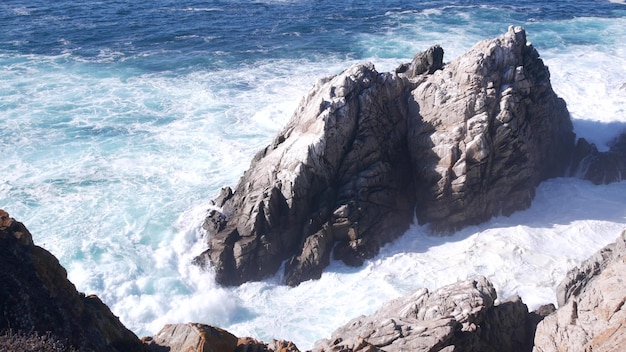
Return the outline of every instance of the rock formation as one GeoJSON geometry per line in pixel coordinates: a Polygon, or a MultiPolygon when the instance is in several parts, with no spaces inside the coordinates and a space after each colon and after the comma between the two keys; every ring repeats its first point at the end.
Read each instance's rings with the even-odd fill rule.
{"type": "Polygon", "coordinates": [[[533,351],[538,352],[561,351],[615,351],[622,350],[626,344],[626,278],[626,230],[624,230],[616,242],[605,247],[578,267],[571,270],[557,289],[557,297],[559,308],[555,313],[547,317],[538,325],[534,341],[535,345],[533,351]]]}
{"type": "MultiPolygon", "coordinates": [[[[379,351],[531,351],[539,352],[558,351],[618,351],[626,342],[626,289],[626,229],[616,242],[607,246],[569,273],[556,290],[560,308],[555,312],[551,304],[529,314],[525,304],[517,296],[498,302],[494,286],[483,277],[448,285],[433,292],[423,289],[389,302],[372,315],[359,317],[336,330],[329,339],[319,340],[314,347],[314,351],[370,352],[379,351]]],[[[274,340],[266,343],[250,338],[238,338],[223,329],[196,323],[167,325],[153,337],[144,337],[141,341],[120,322],[96,296],[86,296],[76,290],[56,258],[44,249],[34,245],[31,235],[24,225],[0,210],[0,312],[0,350],[23,341],[32,341],[45,350],[187,352],[191,351],[238,352],[299,352],[292,342],[274,340]]]]}
{"type": "Polygon", "coordinates": [[[605,184],[613,182],[618,182],[626,179],[626,133],[623,133],[611,143],[609,151],[605,152],[599,152],[596,146],[587,142],[584,138],[579,139],[577,143],[572,169],[572,175],[589,180],[595,184],[605,184]]]}
{"type": "Polygon", "coordinates": [[[285,280],[290,286],[319,276],[332,255],[350,265],[357,265],[376,254],[381,246],[403,233],[416,214],[420,223],[429,223],[434,232],[443,233],[529,206],[536,186],[546,178],[563,175],[569,163],[574,144],[574,133],[565,104],[551,89],[548,70],[533,47],[527,43],[524,29],[511,27],[504,36],[479,43],[465,55],[444,66],[442,48],[434,47],[392,72],[379,74],[371,64],[356,65],[332,78],[321,80],[303,100],[290,121],[269,146],[257,154],[235,188],[223,188],[203,226],[208,232],[208,250],[196,258],[196,264],[212,266],[219,284],[234,285],[271,276],[285,263],[285,280]]]}
{"type": "Polygon", "coordinates": [[[191,323],[187,324],[166,324],[155,336],[143,338],[143,340],[149,347],[151,352],[172,352],[176,351],[211,352],[217,352],[219,351],[230,352],[234,351],[238,343],[238,338],[226,331],[222,329],[203,324],[191,323]]]}
{"type": "Polygon", "coordinates": [[[70,345],[82,351],[144,351],[144,346],[132,332],[122,325],[120,321],[98,297],[92,295],[87,296],[77,291],[75,287],[67,278],[67,273],[54,256],[43,248],[34,245],[31,234],[23,224],[11,218],[4,210],[0,211],[0,332],[10,329],[13,331],[36,332],[42,335],[51,334],[56,338],[67,341],[70,345]]]}
{"type": "Polygon", "coordinates": [[[313,352],[346,351],[358,352],[375,351],[528,351],[533,347],[530,343],[534,329],[526,306],[518,297],[514,297],[495,306],[496,292],[491,283],[484,276],[474,280],[470,280],[443,287],[432,293],[425,289],[420,289],[411,294],[390,302],[370,316],[356,318],[334,332],[330,339],[318,341],[313,348],[313,352]]]}

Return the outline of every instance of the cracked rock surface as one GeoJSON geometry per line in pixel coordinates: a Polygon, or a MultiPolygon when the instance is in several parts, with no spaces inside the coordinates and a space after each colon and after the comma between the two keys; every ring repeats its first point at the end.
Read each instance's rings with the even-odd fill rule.
{"type": "Polygon", "coordinates": [[[416,215],[419,223],[429,223],[434,233],[445,233],[529,206],[536,186],[546,178],[565,175],[574,146],[574,135],[565,102],[552,91],[548,70],[520,27],[511,27],[503,36],[478,43],[466,54],[447,64],[443,65],[443,49],[437,46],[415,56],[413,60],[392,72],[378,73],[372,64],[358,64],[333,77],[319,81],[302,102],[289,122],[268,146],[257,154],[235,188],[226,187],[214,201],[215,209],[210,211],[203,225],[207,232],[208,250],[196,258],[196,263],[213,268],[220,284],[235,285],[272,276],[283,265],[286,284],[296,285],[305,280],[318,278],[332,257],[355,267],[377,254],[380,247],[402,234],[416,215]]]}

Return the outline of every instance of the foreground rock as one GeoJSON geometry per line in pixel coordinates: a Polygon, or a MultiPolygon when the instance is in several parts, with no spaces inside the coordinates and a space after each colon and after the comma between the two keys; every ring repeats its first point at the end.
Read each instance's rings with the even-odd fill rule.
{"type": "Polygon", "coordinates": [[[67,278],[67,273],[54,256],[43,248],[34,245],[31,234],[23,224],[10,217],[4,210],[0,209],[0,351],[13,351],[18,344],[29,343],[28,347],[20,345],[19,351],[28,351],[30,346],[42,346],[37,351],[126,352],[222,352],[299,352],[292,342],[275,340],[265,343],[249,338],[239,338],[222,329],[199,323],[179,324],[168,324],[155,336],[139,339],[120,322],[97,296],[87,296],[77,291],[75,287],[67,278]]]}
{"type": "Polygon", "coordinates": [[[565,351],[616,351],[623,350],[626,345],[626,271],[626,229],[616,242],[607,246],[576,268],[570,271],[567,276],[557,289],[557,299],[560,306],[556,313],[547,317],[538,325],[535,338],[534,352],[565,351]]]}
{"type": "Polygon", "coordinates": [[[67,278],[67,273],[54,256],[43,248],[34,245],[31,234],[23,224],[12,219],[4,210],[0,211],[0,332],[10,329],[13,331],[36,332],[42,335],[51,334],[57,339],[66,340],[68,344],[82,351],[143,351],[144,347],[140,340],[130,331],[122,325],[120,321],[98,297],[92,295],[87,296],[77,291],[75,287],[67,278]]]}
{"type": "Polygon", "coordinates": [[[482,276],[474,280],[470,280],[443,287],[432,293],[425,289],[418,290],[412,294],[390,302],[372,315],[354,319],[334,332],[330,339],[318,341],[312,351],[318,352],[325,351],[389,351],[527,351],[531,349],[532,334],[535,330],[526,306],[517,296],[495,306],[496,291],[490,282],[482,276]]]}
{"type": "Polygon", "coordinates": [[[238,338],[226,331],[218,328],[203,324],[191,323],[187,324],[168,324],[161,329],[155,336],[142,339],[150,347],[150,351],[155,352],[174,352],[178,351],[209,352],[233,352],[237,346],[238,338]]]}
{"type": "Polygon", "coordinates": [[[195,260],[198,264],[214,267],[218,283],[233,285],[273,275],[285,261],[285,280],[291,285],[319,276],[329,261],[332,248],[335,258],[355,266],[376,254],[381,246],[404,232],[416,214],[420,223],[430,223],[434,232],[446,232],[483,221],[497,214],[507,214],[529,206],[536,186],[544,179],[565,174],[574,145],[574,135],[565,103],[552,92],[548,71],[534,48],[527,43],[524,29],[511,27],[504,36],[479,43],[465,55],[444,66],[442,48],[434,47],[391,73],[378,73],[371,64],[356,65],[336,76],[319,82],[302,102],[289,123],[268,147],[258,153],[234,190],[224,188],[204,223],[208,233],[209,249],[195,260]]]}

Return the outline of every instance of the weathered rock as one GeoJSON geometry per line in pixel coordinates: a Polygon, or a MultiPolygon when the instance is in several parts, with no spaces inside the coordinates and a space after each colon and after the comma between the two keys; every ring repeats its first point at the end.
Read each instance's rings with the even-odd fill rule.
{"type": "Polygon", "coordinates": [[[401,65],[401,66],[396,69],[396,73],[404,73],[410,78],[426,73],[431,74],[440,69],[443,68],[443,62],[444,50],[438,45],[437,45],[430,48],[426,51],[415,55],[411,63],[401,65]]]}
{"type": "Polygon", "coordinates": [[[422,78],[411,94],[408,137],[418,202],[416,210],[419,223],[431,223],[434,231],[445,232],[484,221],[496,214],[508,214],[529,206],[536,186],[544,179],[563,175],[569,164],[574,142],[571,120],[564,101],[556,96],[551,87],[548,70],[533,47],[527,43],[524,29],[511,27],[506,34],[496,39],[480,42],[464,55],[433,74],[422,78]]]}
{"type": "Polygon", "coordinates": [[[399,236],[416,216],[421,223],[430,223],[435,232],[444,232],[483,221],[497,214],[506,214],[528,207],[540,180],[563,175],[569,163],[574,141],[571,122],[564,102],[552,91],[548,71],[534,48],[527,43],[524,29],[511,27],[504,36],[478,44],[466,54],[442,67],[443,49],[434,47],[391,73],[378,73],[371,64],[357,65],[332,78],[320,81],[302,102],[290,121],[269,146],[257,154],[235,189],[225,188],[214,204],[221,210],[211,210],[204,223],[210,248],[195,260],[200,264],[212,264],[219,283],[233,285],[270,276],[285,262],[285,280],[291,285],[320,276],[333,251],[335,258],[355,266],[376,254],[380,246],[399,236]]]}
{"type": "Polygon", "coordinates": [[[528,325],[529,311],[517,296],[494,307],[496,293],[491,283],[482,276],[474,280],[470,280],[443,287],[432,293],[425,289],[421,289],[411,294],[388,303],[372,315],[354,319],[334,332],[330,339],[317,341],[312,351],[318,352],[325,351],[444,351],[528,351],[531,347],[531,332],[528,325]]]}
{"type": "Polygon", "coordinates": [[[237,347],[234,352],[299,352],[299,350],[293,342],[281,340],[273,340],[268,343],[262,342],[249,337],[244,338],[239,338],[237,347]]]}
{"type": "Polygon", "coordinates": [[[238,338],[223,329],[203,324],[193,323],[185,324],[166,324],[154,337],[144,337],[143,340],[152,352],[233,352],[238,344],[238,338]]]}
{"type": "Polygon", "coordinates": [[[572,168],[572,174],[577,177],[583,178],[591,181],[595,184],[606,184],[614,182],[618,182],[626,179],[626,134],[625,132],[611,143],[609,151],[600,153],[594,144],[590,144],[583,138],[579,139],[576,146],[575,157],[572,168]]]}
{"type": "Polygon", "coordinates": [[[410,189],[409,167],[406,143],[406,80],[392,73],[380,74],[370,65],[354,65],[339,76],[320,82],[303,102],[291,120],[270,146],[258,153],[230,198],[225,201],[221,211],[209,214],[204,226],[209,232],[209,249],[203,257],[214,265],[219,283],[232,285],[272,275],[287,258],[286,280],[290,285],[312,278],[318,278],[328,262],[334,244],[339,242],[338,252],[347,263],[357,264],[376,253],[379,246],[405,230],[410,222],[415,199],[410,189]]]}
{"type": "Polygon", "coordinates": [[[615,351],[622,350],[626,342],[626,283],[626,229],[615,243],[606,247],[584,262],[581,266],[570,271],[565,279],[558,289],[559,309],[538,324],[534,342],[535,342],[534,352],[562,351],[615,351]]]}
{"type": "Polygon", "coordinates": [[[119,320],[99,298],[93,295],[86,296],[78,292],[75,287],[67,278],[67,273],[54,256],[43,248],[34,245],[31,234],[23,224],[11,218],[4,210],[0,211],[0,331],[7,330],[30,332],[35,331],[42,335],[50,333],[82,351],[143,351],[144,347],[140,340],[130,331],[122,325],[119,320]]]}

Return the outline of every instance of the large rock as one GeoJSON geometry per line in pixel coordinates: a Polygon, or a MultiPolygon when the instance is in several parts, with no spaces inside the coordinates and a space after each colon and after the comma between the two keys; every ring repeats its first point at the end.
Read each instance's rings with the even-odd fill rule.
{"type": "Polygon", "coordinates": [[[93,295],[87,296],[77,291],[75,287],[67,278],[67,273],[54,256],[43,248],[34,245],[31,234],[24,225],[10,217],[4,210],[0,211],[0,332],[9,329],[14,331],[35,332],[44,335],[50,333],[57,338],[64,340],[81,351],[143,351],[144,347],[140,340],[130,331],[122,325],[120,321],[98,297],[93,295]]]}
{"type": "Polygon", "coordinates": [[[334,77],[320,81],[302,102],[290,121],[269,146],[258,153],[234,190],[224,188],[204,223],[208,233],[208,250],[197,258],[196,263],[213,267],[218,283],[234,285],[271,276],[285,262],[285,280],[291,285],[320,276],[333,251],[335,258],[355,266],[376,254],[379,247],[403,233],[416,214],[420,223],[430,223],[434,232],[446,232],[483,221],[496,214],[505,214],[528,207],[538,183],[547,178],[564,174],[573,149],[574,135],[565,103],[552,92],[548,71],[534,48],[527,43],[524,29],[511,27],[504,36],[479,43],[466,54],[447,65],[442,64],[443,50],[438,46],[415,56],[413,61],[389,73],[378,73],[371,64],[356,65],[334,77]]]}
{"type": "Polygon", "coordinates": [[[470,51],[431,75],[419,77],[417,87],[411,92],[408,123],[409,127],[408,141],[418,202],[416,210],[419,223],[430,223],[435,231],[445,232],[484,221],[496,214],[508,214],[530,205],[536,187],[543,179],[563,175],[569,164],[574,142],[571,120],[564,101],[556,96],[551,87],[548,70],[533,47],[527,44],[525,32],[520,28],[511,28],[504,36],[478,43],[470,51]]]}
{"type": "Polygon", "coordinates": [[[616,242],[604,248],[576,268],[572,269],[556,291],[560,308],[537,325],[534,352],[567,351],[615,351],[622,350],[626,344],[626,277],[626,229],[616,242]]]}
{"type": "Polygon", "coordinates": [[[387,303],[375,313],[367,317],[363,316],[352,320],[335,331],[330,338],[316,342],[313,352],[332,351],[360,352],[371,351],[504,351],[529,351],[531,347],[530,343],[533,329],[529,324],[530,316],[526,307],[517,296],[494,307],[496,292],[491,283],[482,276],[474,280],[470,280],[443,287],[432,293],[425,289],[421,289],[411,294],[387,303]]]}
{"type": "Polygon", "coordinates": [[[292,119],[270,146],[259,152],[233,192],[226,188],[217,203],[223,211],[212,211],[204,224],[209,232],[209,249],[204,256],[214,265],[219,283],[232,285],[273,275],[282,263],[288,258],[286,281],[291,284],[319,276],[328,263],[331,250],[337,241],[344,245],[338,251],[353,265],[376,253],[379,246],[405,230],[410,222],[415,201],[411,188],[410,167],[405,137],[406,133],[407,79],[391,73],[379,74],[370,64],[354,66],[334,78],[320,82],[305,99],[292,119]]]}

